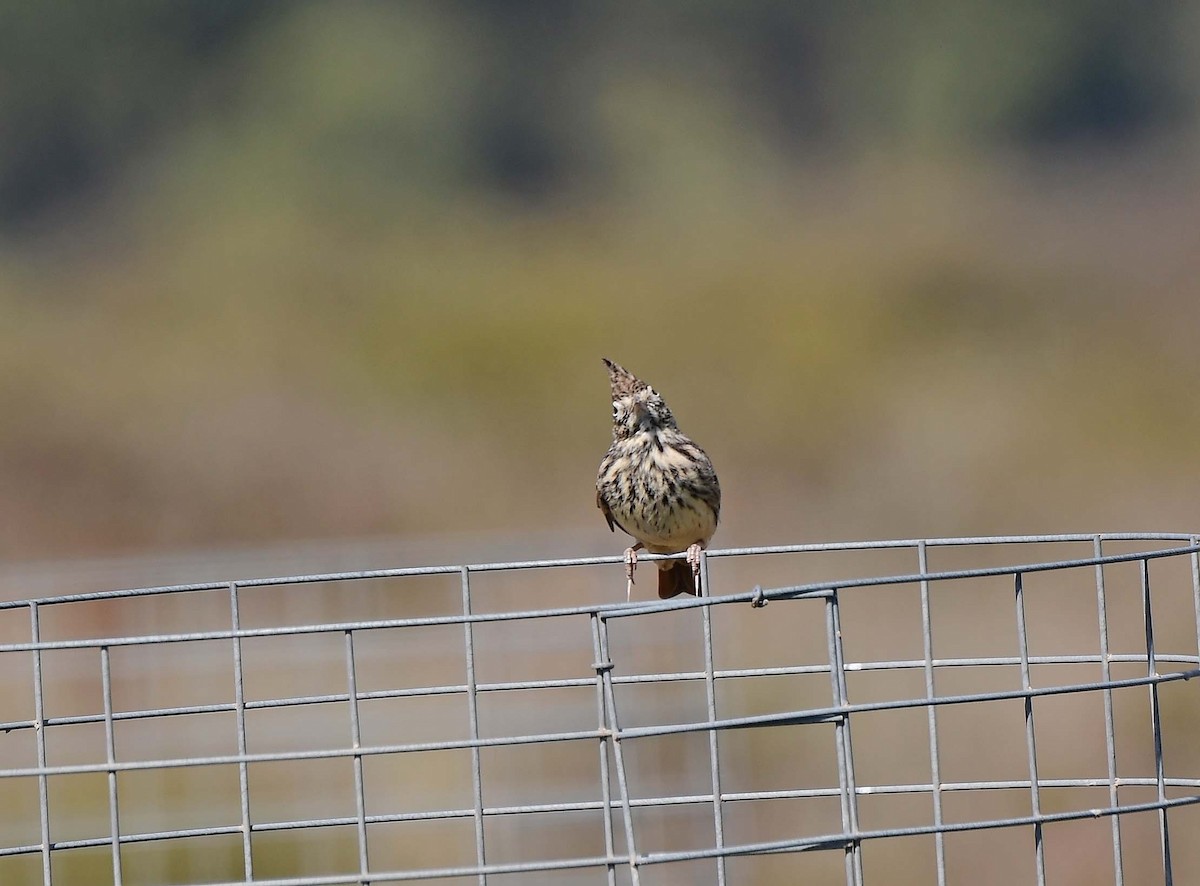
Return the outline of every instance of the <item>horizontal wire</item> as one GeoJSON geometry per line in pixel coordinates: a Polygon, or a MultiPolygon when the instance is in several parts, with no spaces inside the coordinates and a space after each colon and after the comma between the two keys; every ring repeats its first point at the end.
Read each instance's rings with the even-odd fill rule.
{"type": "MultiPolygon", "coordinates": [[[[939,826],[918,826],[889,828],[758,843],[734,845],[713,849],[648,854],[633,860],[638,864],[651,864],[798,851],[841,849],[851,842],[898,837],[906,837],[1055,823],[1172,808],[1200,803],[1200,796],[1115,807],[1106,807],[975,822],[945,823],[939,826]]],[[[385,880],[405,881],[421,879],[441,879],[469,876],[543,872],[615,865],[624,866],[631,863],[631,858],[613,855],[582,858],[405,871],[378,871],[254,880],[260,886],[327,886],[385,880]]],[[[234,886],[233,881],[221,881],[203,886],[234,886]]],[[[238,830],[233,828],[212,833],[228,833],[238,830]]],[[[61,842],[55,847],[66,848],[61,842]]]]}
{"type": "MultiPolygon", "coordinates": [[[[927,836],[935,834],[1057,823],[1173,808],[1200,803],[1199,796],[1116,807],[1106,807],[965,823],[944,823],[938,826],[915,826],[859,831],[853,834],[834,834],[758,843],[729,845],[721,848],[645,854],[631,858],[618,855],[413,870],[382,870],[352,873],[263,879],[253,881],[260,886],[334,886],[382,881],[402,881],[571,870],[596,867],[643,865],[804,851],[841,849],[854,842],[898,837],[927,836]]],[[[237,886],[238,881],[215,881],[199,886],[237,886]]]]}
{"type": "Polygon", "coordinates": [[[831,722],[853,714],[917,708],[1033,698],[1128,687],[1154,685],[1182,680],[1186,681],[1200,675],[1200,669],[1185,672],[1082,684],[1072,684],[1025,690],[1013,690],[945,696],[860,703],[744,717],[676,724],[623,728],[618,737],[622,739],[668,735],[711,730],[793,725],[821,722],[831,722]]]}
{"type": "Polygon", "coordinates": [[[886,838],[919,836],[1057,823],[1161,810],[1190,805],[1200,804],[1200,795],[1128,805],[1103,807],[981,821],[943,823],[939,825],[906,826],[858,831],[854,833],[826,835],[724,847],[720,849],[708,849],[649,854],[638,859],[638,864],[656,864],[726,857],[777,853],[783,851],[806,851],[816,849],[842,849],[851,843],[886,838]]]}
{"type": "MultiPolygon", "coordinates": [[[[476,690],[481,693],[573,688],[595,688],[595,677],[480,683],[476,690]]],[[[114,722],[186,715],[235,712],[234,702],[116,712],[112,713],[114,722]]],[[[830,672],[829,664],[717,670],[713,676],[718,680],[766,677],[822,675],[830,672]]],[[[371,690],[357,693],[356,700],[365,701],[464,694],[468,690],[464,683],[389,690],[371,690]]],[[[323,695],[284,697],[245,702],[245,710],[269,710],[305,705],[345,703],[350,699],[349,693],[332,693],[323,695]]],[[[624,685],[703,681],[706,677],[703,671],[621,675],[613,675],[613,683],[624,685]]],[[[1020,661],[1016,656],[933,659],[933,668],[992,667],[1017,666],[1020,661]]],[[[849,673],[924,668],[925,661],[909,660],[850,662],[844,667],[849,673]]],[[[1101,663],[1101,656],[1093,654],[1056,656],[1030,656],[1030,665],[1072,665],[1101,663]]],[[[41,723],[44,728],[101,723],[106,719],[103,713],[45,718],[41,723]]],[[[1155,664],[1190,664],[1200,666],[1200,655],[1155,654],[1155,664]]],[[[1147,665],[1147,656],[1134,654],[1115,654],[1108,657],[1110,663],[1147,665]]],[[[34,720],[0,722],[0,733],[35,728],[34,720]]]]}
{"type": "MultiPolygon", "coordinates": [[[[47,605],[188,592],[227,590],[232,585],[244,588],[297,584],[437,575],[458,575],[465,569],[471,572],[484,572],[624,564],[624,556],[603,556],[414,567],[311,574],[209,582],[79,593],[0,602],[0,610],[25,608],[32,604],[47,605]]],[[[717,549],[706,551],[704,556],[716,558],[781,554],[860,551],[916,548],[923,543],[928,547],[978,546],[1126,541],[1159,541],[1194,542],[1196,533],[1115,533],[943,538],[821,543],[717,549]]],[[[641,553],[638,560],[648,562],[686,558],[686,553],[664,555],[641,553]]],[[[1170,554],[1188,553],[1200,549],[1194,547],[1169,549],[1170,554]]],[[[1137,559],[1160,552],[1143,552],[1129,557],[1137,559]]],[[[1106,560],[1101,558],[1086,561],[1092,563],[1106,560]]],[[[847,585],[836,583],[832,587],[842,587],[847,585]]]]}
{"type": "Polygon", "coordinates": [[[241,764],[387,755],[599,739],[609,737],[620,740],[719,730],[832,722],[854,714],[927,707],[1032,698],[1187,681],[1200,675],[1200,669],[1118,680],[958,695],[858,703],[751,716],[639,727],[627,727],[615,732],[598,729],[387,745],[230,755],[107,763],[0,769],[0,778],[8,778],[241,764]]]}
{"type": "MultiPolygon", "coordinates": [[[[492,817],[602,811],[605,804],[597,800],[486,807],[481,811],[485,817],[492,817]]],[[[744,792],[722,792],[722,802],[743,802],[835,798],[841,793],[837,787],[744,792]]],[[[120,835],[118,841],[121,845],[197,837],[222,836],[242,833],[240,824],[120,835]]],[[[471,818],[476,813],[473,808],[367,815],[366,824],[389,824],[471,818]]],[[[250,827],[253,833],[356,826],[358,818],[345,817],[256,823],[250,827]]],[[[631,799],[629,804],[636,808],[661,808],[673,806],[704,805],[713,803],[712,794],[699,794],[631,799]]],[[[944,791],[1029,790],[1029,780],[1004,780],[1000,781],[950,782],[938,786],[944,791]]],[[[929,793],[934,789],[931,784],[894,784],[857,787],[858,796],[929,793]]],[[[1109,788],[1107,777],[1039,779],[1039,787],[1051,789],[1109,788]]],[[[54,850],[111,846],[112,836],[54,841],[54,850]]],[[[1121,777],[1116,780],[1119,787],[1156,787],[1157,779],[1153,777],[1121,777]]],[[[41,843],[0,849],[0,857],[41,852],[41,843]]],[[[1166,787],[1200,789],[1200,779],[1166,778],[1166,787]]],[[[621,808],[621,800],[611,800],[608,805],[615,812],[621,808]]]]}
{"type": "MultiPolygon", "coordinates": [[[[0,653],[129,646],[319,634],[449,625],[475,624],[573,616],[598,616],[609,619],[644,615],[659,612],[740,603],[827,596],[839,590],[1023,574],[1165,558],[1200,552],[1200,545],[1147,552],[974,569],[839,580],[730,594],[650,603],[610,603],[561,608],[493,613],[464,614],[401,619],[390,619],[182,633],[0,644],[0,653]]],[[[588,558],[584,561],[543,561],[539,564],[513,564],[513,568],[530,568],[534,565],[585,565],[592,560],[622,562],[613,558],[588,558]]],[[[313,581],[325,581],[370,576],[369,573],[308,577],[313,581]]],[[[237,584],[238,588],[288,582],[293,579],[263,579],[237,584]]],[[[52,598],[23,602],[25,606],[75,601],[71,598],[52,598]]],[[[679,559],[676,555],[656,555],[638,559],[679,559]]],[[[206,588],[229,590],[229,583],[206,588]]],[[[458,567],[454,571],[468,569],[485,567],[458,567]]],[[[441,572],[450,568],[431,567],[441,572]]],[[[0,609],[13,607],[0,603],[0,609]]],[[[186,590],[199,586],[180,586],[186,590]]],[[[165,592],[179,589],[157,589],[165,592]]]]}

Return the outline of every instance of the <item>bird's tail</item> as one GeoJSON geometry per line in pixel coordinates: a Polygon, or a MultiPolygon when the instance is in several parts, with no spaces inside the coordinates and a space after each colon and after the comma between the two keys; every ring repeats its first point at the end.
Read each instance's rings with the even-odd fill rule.
{"type": "Polygon", "coordinates": [[[682,593],[697,595],[697,590],[691,566],[688,562],[681,560],[660,562],[660,569],[658,575],[658,596],[663,599],[670,598],[682,593]]]}

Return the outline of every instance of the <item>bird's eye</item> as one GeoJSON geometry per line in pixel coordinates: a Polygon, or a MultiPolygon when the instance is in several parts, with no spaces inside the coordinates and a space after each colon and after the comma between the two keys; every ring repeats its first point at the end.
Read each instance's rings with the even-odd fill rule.
{"type": "Polygon", "coordinates": [[[614,420],[618,419],[620,411],[618,403],[614,402],[613,405],[613,416],[614,420]]]}

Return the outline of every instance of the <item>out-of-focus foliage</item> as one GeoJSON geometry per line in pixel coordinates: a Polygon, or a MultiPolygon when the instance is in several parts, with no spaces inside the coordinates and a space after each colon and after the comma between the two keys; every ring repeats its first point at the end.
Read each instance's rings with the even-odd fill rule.
{"type": "Polygon", "coordinates": [[[263,17],[269,6],[224,1],[169,4],[128,2],[100,5],[56,1],[44,4],[5,3],[0,10],[0,178],[0,216],[9,227],[36,216],[85,188],[101,183],[127,164],[137,162],[140,152],[172,126],[179,125],[187,111],[218,100],[228,79],[223,69],[239,38],[263,17]]]}
{"type": "Polygon", "coordinates": [[[1192,122],[1199,74],[1186,49],[1197,20],[1184,3],[709,3],[470,3],[9,5],[2,14],[0,189],[0,552],[13,558],[88,550],[331,535],[595,525],[589,485],[608,432],[601,354],[619,359],[664,389],[686,428],[712,450],[728,491],[722,541],[1069,528],[1189,513],[1174,466],[1191,455],[1197,421],[1186,394],[1200,370],[1181,318],[1194,301],[1192,122]]]}
{"type": "Polygon", "coordinates": [[[789,163],[829,152],[852,156],[887,151],[970,150],[995,144],[1024,148],[1067,142],[1122,143],[1193,119],[1198,86],[1191,48],[1196,18],[1181,0],[1089,2],[867,3],[708,0],[703,3],[544,3],[264,4],[225,2],[7,5],[0,13],[0,53],[6,72],[0,83],[0,221],[11,231],[91,188],[110,187],[198,116],[216,124],[251,116],[261,124],[260,145],[273,151],[275,135],[303,142],[302,159],[344,197],[433,194],[439,198],[474,189],[539,199],[646,187],[646,178],[667,174],[694,188],[715,171],[706,155],[724,152],[757,164],[768,154],[789,163]]]}

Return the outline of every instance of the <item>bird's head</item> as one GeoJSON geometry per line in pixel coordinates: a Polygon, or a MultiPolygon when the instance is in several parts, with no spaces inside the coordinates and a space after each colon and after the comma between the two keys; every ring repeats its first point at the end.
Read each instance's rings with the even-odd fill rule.
{"type": "Polygon", "coordinates": [[[626,438],[645,431],[655,431],[665,428],[677,428],[676,422],[669,408],[659,393],[618,364],[605,358],[604,362],[609,372],[612,390],[613,412],[613,432],[615,438],[626,438]]]}

